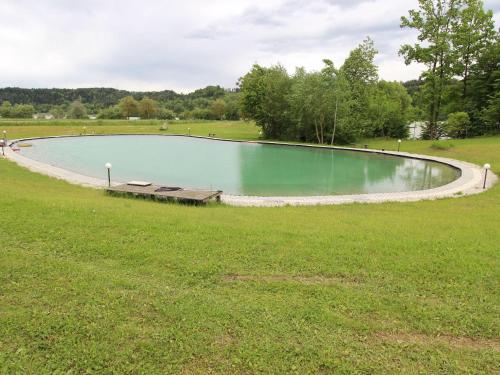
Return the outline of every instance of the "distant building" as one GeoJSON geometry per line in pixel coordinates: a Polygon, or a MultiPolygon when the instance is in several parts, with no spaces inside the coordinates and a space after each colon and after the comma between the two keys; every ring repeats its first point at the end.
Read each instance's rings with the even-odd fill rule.
{"type": "Polygon", "coordinates": [[[97,115],[92,114],[88,116],[90,120],[94,120],[97,119],[97,115]]]}
{"type": "Polygon", "coordinates": [[[426,124],[425,122],[421,121],[417,121],[410,124],[409,125],[409,139],[417,140],[422,138],[423,130],[426,124]]]}
{"type": "Polygon", "coordinates": [[[54,116],[52,114],[48,113],[37,113],[33,115],[34,120],[35,119],[42,119],[49,120],[54,119],[54,116]]]}
{"type": "Polygon", "coordinates": [[[128,117],[127,119],[130,121],[136,121],[142,119],[139,117],[128,117]]]}

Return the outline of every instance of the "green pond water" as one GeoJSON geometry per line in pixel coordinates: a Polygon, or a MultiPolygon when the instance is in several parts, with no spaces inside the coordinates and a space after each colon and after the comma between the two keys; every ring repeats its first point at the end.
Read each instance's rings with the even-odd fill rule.
{"type": "Polygon", "coordinates": [[[105,179],[108,175],[103,165],[107,162],[112,163],[111,180],[125,182],[132,180],[142,180],[172,186],[223,190],[225,194],[263,196],[307,196],[411,191],[437,187],[449,183],[460,176],[456,169],[439,163],[415,159],[359,152],[316,148],[223,141],[177,136],[161,136],[132,135],[128,136],[97,136],[44,139],[30,141],[33,147],[21,148],[21,155],[84,175],[105,179]]]}

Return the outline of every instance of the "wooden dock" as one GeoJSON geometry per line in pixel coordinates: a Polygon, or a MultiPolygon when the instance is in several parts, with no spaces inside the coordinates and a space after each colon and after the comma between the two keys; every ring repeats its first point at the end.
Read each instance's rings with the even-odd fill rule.
{"type": "Polygon", "coordinates": [[[149,198],[154,200],[169,201],[175,201],[198,204],[204,204],[211,200],[219,202],[222,191],[193,190],[176,187],[172,187],[150,184],[152,183],[135,182],[109,187],[105,190],[109,193],[121,195],[128,195],[138,197],[149,198]]]}

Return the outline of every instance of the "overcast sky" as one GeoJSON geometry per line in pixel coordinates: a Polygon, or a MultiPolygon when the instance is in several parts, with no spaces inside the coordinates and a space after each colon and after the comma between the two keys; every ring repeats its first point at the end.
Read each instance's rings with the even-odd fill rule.
{"type": "MultiPolygon", "coordinates": [[[[209,85],[234,87],[238,78],[250,69],[253,63],[268,65],[280,62],[291,71],[297,66],[320,70],[323,58],[333,59],[336,66],[340,66],[350,50],[368,35],[373,38],[380,53],[376,59],[381,78],[389,80],[406,80],[419,77],[419,66],[406,66],[396,53],[401,44],[414,41],[415,33],[399,28],[399,18],[416,5],[416,0],[146,0],[0,0],[0,86],[39,87],[112,87],[133,90],[157,90],[170,89],[185,92],[209,85]]],[[[500,0],[486,0],[486,8],[494,10],[497,28],[500,23],[500,0]]]]}

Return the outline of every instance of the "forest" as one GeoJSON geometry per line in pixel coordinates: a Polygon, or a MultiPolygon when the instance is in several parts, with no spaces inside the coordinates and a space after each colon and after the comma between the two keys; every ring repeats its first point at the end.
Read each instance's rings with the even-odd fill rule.
{"type": "Polygon", "coordinates": [[[225,89],[219,86],[209,86],[186,95],[169,90],[154,92],[134,92],[109,88],[47,89],[0,88],[0,117],[5,118],[30,118],[36,113],[49,113],[54,118],[88,118],[89,114],[101,119],[118,119],[134,117],[145,119],[159,119],[252,120],[261,127],[263,138],[324,143],[350,143],[359,138],[374,137],[407,137],[408,124],[415,121],[423,123],[423,138],[435,139],[445,136],[460,138],[500,132],[500,41],[499,30],[495,28],[492,10],[485,10],[481,0],[419,0],[417,9],[410,10],[406,16],[401,17],[400,28],[417,31],[418,37],[414,44],[401,45],[399,54],[406,64],[418,63],[425,67],[420,78],[406,82],[391,82],[379,79],[378,68],[375,62],[378,53],[375,41],[368,37],[352,50],[339,68],[329,59],[323,59],[323,68],[319,71],[308,71],[300,66],[291,74],[280,64],[267,67],[256,64],[238,80],[236,89],[225,89]]]}
{"type": "Polygon", "coordinates": [[[95,115],[99,118],[106,119],[118,119],[137,116],[143,118],[174,119],[172,118],[216,120],[220,119],[239,120],[239,101],[237,89],[230,90],[215,86],[208,86],[188,94],[180,94],[170,90],[146,92],[133,92],[108,88],[48,89],[0,88],[0,116],[7,118],[30,118],[36,113],[49,113],[55,118],[86,118],[90,115],[95,115]]]}

